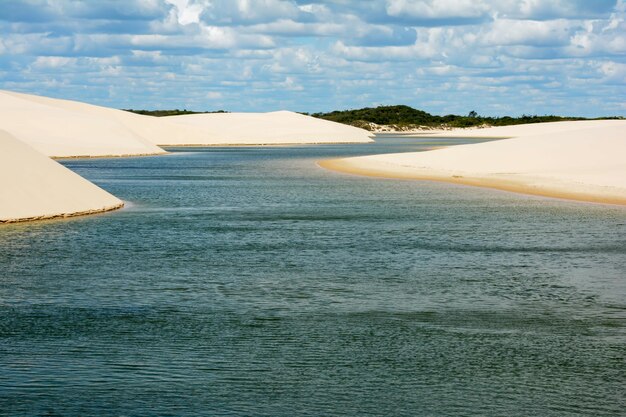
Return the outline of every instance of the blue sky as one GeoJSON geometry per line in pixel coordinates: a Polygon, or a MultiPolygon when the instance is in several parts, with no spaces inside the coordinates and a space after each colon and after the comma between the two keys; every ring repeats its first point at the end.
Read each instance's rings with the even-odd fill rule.
{"type": "Polygon", "coordinates": [[[472,110],[484,115],[554,114],[588,116],[626,115],[626,0],[163,0],[0,0],[0,88],[75,100],[121,108],[184,108],[197,110],[266,111],[285,109],[310,112],[404,103],[436,114],[466,114],[472,110]]]}

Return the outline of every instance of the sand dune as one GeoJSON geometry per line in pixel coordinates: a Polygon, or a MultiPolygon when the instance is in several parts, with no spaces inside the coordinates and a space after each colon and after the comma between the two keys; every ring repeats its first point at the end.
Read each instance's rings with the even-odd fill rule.
{"type": "Polygon", "coordinates": [[[124,203],[115,197],[5,132],[0,130],[0,223],[59,217],[65,217],[106,211],[121,207],[124,203]]]}
{"type": "Polygon", "coordinates": [[[206,114],[168,118],[157,118],[84,103],[5,91],[0,90],[0,202],[0,222],[16,221],[68,216],[109,210],[122,206],[121,201],[46,157],[87,157],[149,155],[166,153],[157,144],[186,145],[235,145],[364,142],[372,141],[367,131],[290,112],[279,112],[259,114],[232,113],[226,114],[206,114]]]}
{"type": "Polygon", "coordinates": [[[196,143],[192,142],[187,138],[177,139],[172,137],[169,142],[157,142],[161,145],[264,145],[297,144],[348,143],[363,143],[372,142],[371,133],[365,130],[288,111],[279,111],[267,113],[219,113],[187,115],[168,117],[168,121],[181,126],[193,127],[202,129],[206,135],[203,141],[196,143]]]}
{"type": "Polygon", "coordinates": [[[59,157],[85,157],[146,155],[166,153],[156,145],[194,145],[198,146],[231,145],[276,145],[320,143],[363,143],[372,141],[370,133],[361,129],[286,111],[266,113],[231,113],[203,114],[158,118],[84,103],[0,90],[0,127],[48,156],[59,157]]]}
{"type": "Polygon", "coordinates": [[[485,138],[501,138],[524,137],[568,132],[591,128],[602,127],[612,124],[619,124],[623,121],[615,120],[584,120],[582,121],[575,121],[539,123],[483,128],[458,129],[445,131],[436,132],[432,136],[443,137],[485,138]]]}
{"type": "Polygon", "coordinates": [[[46,155],[56,157],[86,157],[161,154],[165,152],[146,139],[138,129],[130,129],[142,124],[125,121],[127,112],[95,106],[83,103],[4,91],[0,91],[0,128],[6,131],[46,155]]]}
{"type": "MultiPolygon", "coordinates": [[[[206,132],[193,126],[187,126],[171,123],[170,118],[164,118],[142,115],[113,108],[103,107],[75,101],[58,99],[40,96],[6,92],[7,93],[25,100],[54,108],[60,108],[69,111],[105,119],[122,127],[144,145],[149,147],[152,154],[164,153],[164,151],[156,146],[161,143],[166,143],[171,141],[175,143],[183,142],[202,142],[206,136],[206,132]]],[[[120,137],[113,142],[109,141],[110,145],[117,147],[130,145],[126,137],[120,137]]]]}
{"type": "Polygon", "coordinates": [[[448,135],[458,137],[470,133],[472,137],[516,136],[515,138],[468,145],[457,146],[425,152],[380,155],[324,161],[319,164],[327,168],[349,173],[394,178],[424,179],[495,188],[523,193],[558,197],[586,201],[626,204],[626,121],[616,120],[601,121],[564,122],[516,126],[468,131],[448,135]]]}

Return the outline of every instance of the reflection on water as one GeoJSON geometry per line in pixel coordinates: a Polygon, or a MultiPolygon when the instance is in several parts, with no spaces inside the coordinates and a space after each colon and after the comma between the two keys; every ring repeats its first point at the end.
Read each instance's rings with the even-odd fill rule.
{"type": "Polygon", "coordinates": [[[438,183],[374,179],[340,174],[316,168],[315,160],[341,156],[418,150],[433,146],[434,139],[381,138],[377,144],[306,147],[175,149],[175,154],[159,157],[66,161],[62,162],[130,203],[125,210],[88,217],[0,227],[0,410],[7,415],[295,415],[620,415],[624,410],[626,287],[626,209],[619,207],[576,203],[438,183]]]}

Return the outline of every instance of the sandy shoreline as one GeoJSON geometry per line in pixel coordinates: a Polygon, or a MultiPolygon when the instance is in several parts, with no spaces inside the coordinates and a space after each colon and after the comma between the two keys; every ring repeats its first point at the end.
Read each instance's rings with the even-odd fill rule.
{"type": "Polygon", "coordinates": [[[395,170],[391,167],[370,167],[344,159],[319,160],[316,164],[322,168],[345,174],[373,177],[385,179],[397,179],[442,182],[467,186],[493,189],[521,194],[594,203],[621,205],[626,206],[626,193],[622,194],[618,192],[613,193],[607,190],[595,189],[586,191],[575,187],[555,184],[542,186],[530,185],[527,180],[501,177],[493,178],[468,177],[429,170],[411,172],[395,170]]]}
{"type": "Polygon", "coordinates": [[[114,210],[124,206],[124,202],[114,196],[4,131],[0,131],[0,223],[11,223],[35,220],[70,217],[114,210]]]}
{"type": "MultiPolygon", "coordinates": [[[[0,109],[5,116],[0,127],[0,181],[0,223],[70,217],[114,210],[125,205],[122,201],[52,160],[131,157],[169,154],[158,146],[195,148],[206,147],[263,147],[371,143],[372,133],[365,130],[288,111],[261,113],[218,113],[185,115],[159,118],[83,103],[0,90],[0,109]]],[[[402,136],[442,138],[447,137],[485,139],[512,138],[488,142],[432,149],[415,153],[378,155],[320,162],[319,166],[341,172],[379,177],[440,181],[573,200],[626,205],[626,120],[594,120],[587,121],[547,123],[448,131],[401,132],[402,136]]]]}
{"type": "Polygon", "coordinates": [[[88,210],[77,212],[58,214],[46,214],[38,216],[29,217],[13,218],[8,218],[0,219],[0,224],[11,224],[34,221],[59,219],[98,214],[116,210],[123,208],[125,205],[124,203],[120,203],[112,206],[96,209],[88,210]]]}
{"type": "MultiPolygon", "coordinates": [[[[459,145],[436,150],[398,154],[390,154],[320,161],[319,166],[344,173],[385,178],[438,181],[500,190],[533,195],[596,203],[626,205],[626,121],[594,121],[590,122],[564,122],[530,126],[526,125],[502,128],[482,129],[482,137],[475,131],[470,132],[472,137],[492,138],[504,133],[515,138],[465,145],[459,145]]],[[[458,133],[450,136],[459,137],[458,133]]]]}
{"type": "Polygon", "coordinates": [[[0,223],[7,223],[78,216],[113,210],[124,206],[120,200],[59,164],[56,160],[155,156],[169,154],[159,145],[204,147],[237,146],[287,146],[345,143],[366,143],[372,141],[370,133],[364,130],[292,112],[201,114],[158,118],[80,102],[0,90],[0,111],[3,115],[0,134],[0,223]]]}
{"type": "Polygon", "coordinates": [[[164,156],[168,154],[168,152],[160,152],[158,153],[137,154],[117,155],[119,154],[111,155],[84,155],[62,156],[50,156],[51,159],[63,161],[63,160],[86,159],[106,159],[129,158],[141,157],[158,156],[164,156]]]}
{"type": "Polygon", "coordinates": [[[344,142],[335,141],[331,142],[312,142],[290,143],[246,143],[242,144],[228,143],[200,144],[185,144],[181,145],[177,144],[160,144],[164,148],[206,148],[229,147],[239,148],[256,147],[293,147],[317,145],[343,145],[356,144],[353,142],[344,142]]]}

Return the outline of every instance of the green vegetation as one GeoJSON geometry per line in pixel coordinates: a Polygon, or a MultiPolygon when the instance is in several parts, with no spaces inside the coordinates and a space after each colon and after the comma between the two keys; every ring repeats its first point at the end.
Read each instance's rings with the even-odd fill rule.
{"type": "Polygon", "coordinates": [[[123,109],[123,110],[134,113],[158,117],[173,116],[179,115],[194,114],[217,113],[227,113],[224,110],[199,112],[186,110],[187,109],[181,110],[177,109],[169,110],[145,110],[127,109],[123,109]]]}
{"type": "Polygon", "coordinates": [[[574,120],[584,120],[583,118],[573,117],[565,117],[549,115],[539,116],[524,115],[520,117],[484,117],[479,115],[474,111],[469,112],[468,116],[452,115],[438,116],[403,105],[381,106],[374,108],[366,108],[354,110],[335,111],[327,113],[315,113],[311,115],[315,117],[364,128],[371,129],[370,123],[381,125],[389,125],[400,128],[407,128],[425,126],[433,128],[440,127],[468,127],[486,125],[494,126],[574,120]]]}
{"type": "MultiPolygon", "coordinates": [[[[485,126],[502,126],[519,124],[577,120],[588,120],[580,117],[566,117],[550,115],[523,115],[519,117],[504,116],[500,117],[489,117],[481,116],[475,111],[470,111],[467,116],[453,115],[438,116],[404,105],[396,105],[394,106],[381,106],[373,108],[365,108],[353,110],[334,111],[327,113],[318,113],[310,114],[302,112],[302,114],[350,125],[370,130],[374,128],[371,124],[388,126],[393,130],[408,130],[419,127],[438,128],[485,126]]],[[[219,113],[228,113],[223,110],[201,112],[175,109],[171,110],[145,110],[123,109],[130,112],[159,117],[192,114],[219,113]]],[[[608,117],[602,119],[618,119],[621,117],[608,117]]]]}

